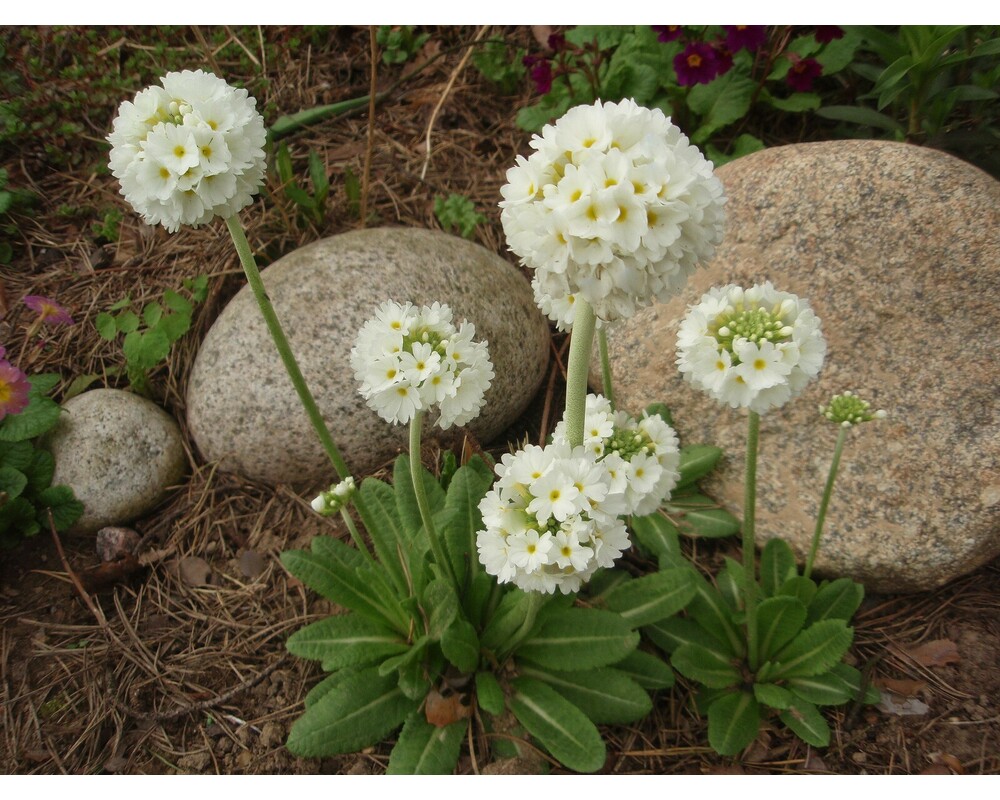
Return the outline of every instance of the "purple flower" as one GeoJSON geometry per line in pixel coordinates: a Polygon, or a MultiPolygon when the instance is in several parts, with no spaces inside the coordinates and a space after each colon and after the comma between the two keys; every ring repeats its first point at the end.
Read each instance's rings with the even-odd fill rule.
{"type": "Polygon", "coordinates": [[[41,322],[52,325],[58,325],[63,324],[70,325],[74,324],[74,320],[66,309],[50,298],[34,295],[24,296],[23,301],[28,308],[38,313],[41,322]]]}
{"type": "Polygon", "coordinates": [[[817,42],[822,44],[826,44],[836,39],[843,38],[844,32],[839,26],[816,26],[814,37],[817,42]]]}
{"type": "Polygon", "coordinates": [[[31,386],[24,373],[6,361],[0,361],[0,421],[9,414],[17,414],[27,406],[29,401],[29,391],[31,386]]]}
{"type": "Polygon", "coordinates": [[[726,33],[726,46],[733,54],[744,48],[751,52],[755,51],[767,41],[767,27],[761,25],[727,26],[722,26],[726,33]]]}
{"type": "Polygon", "coordinates": [[[718,64],[715,51],[711,45],[705,42],[692,42],[679,54],[675,57],[673,63],[677,78],[678,86],[688,86],[701,83],[706,84],[711,82],[718,74],[718,64]]]}
{"type": "Polygon", "coordinates": [[[713,43],[713,47],[716,60],[716,77],[722,76],[732,68],[733,64],[733,53],[727,46],[725,41],[720,40],[713,43]]]}
{"type": "Polygon", "coordinates": [[[548,59],[543,56],[527,55],[523,57],[523,63],[529,70],[529,74],[535,85],[536,91],[540,94],[546,94],[551,90],[553,77],[551,68],[551,64],[548,59]]]}
{"type": "Polygon", "coordinates": [[[556,32],[549,35],[547,42],[549,49],[557,53],[565,49],[567,44],[566,39],[564,34],[560,32],[556,32]]]}
{"type": "Polygon", "coordinates": [[[789,56],[791,65],[785,80],[794,91],[805,92],[811,90],[814,80],[822,74],[822,67],[816,59],[808,58],[802,59],[792,52],[789,56]]]}
{"type": "Polygon", "coordinates": [[[662,26],[655,25],[650,27],[658,34],[658,41],[664,43],[676,40],[683,34],[683,26],[676,25],[662,26]]]}

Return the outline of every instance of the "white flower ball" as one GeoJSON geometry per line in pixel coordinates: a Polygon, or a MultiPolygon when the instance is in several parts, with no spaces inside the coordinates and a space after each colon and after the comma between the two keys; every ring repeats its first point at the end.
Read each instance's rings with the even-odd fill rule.
{"type": "Polygon", "coordinates": [[[745,407],[759,414],[780,406],[801,392],[807,383],[817,375],[822,365],[827,347],[818,320],[807,302],[790,293],[777,291],[769,281],[745,290],[733,284],[711,290],[703,295],[699,303],[690,307],[678,333],[678,366],[686,379],[730,407],[745,407]]]}
{"type": "Polygon", "coordinates": [[[402,305],[388,300],[378,308],[375,315],[364,324],[351,351],[350,362],[367,404],[388,422],[406,424],[419,412],[436,407],[440,410],[437,423],[443,430],[455,425],[465,425],[479,414],[494,374],[486,342],[474,342],[475,326],[465,321],[457,328],[452,322],[452,310],[446,305],[438,303],[418,308],[408,302],[402,305]]]}
{"type": "Polygon", "coordinates": [[[693,271],[711,258],[722,237],[724,196],[721,182],[714,176],[712,164],[659,109],[645,109],[631,100],[575,107],[530,142],[535,151],[529,158],[518,156],[502,190],[501,219],[510,249],[520,257],[522,264],[535,270],[533,284],[537,303],[561,330],[572,326],[572,302],[580,296],[592,306],[600,323],[631,317],[638,308],[665,301],[678,292],[693,271]]]}
{"type": "Polygon", "coordinates": [[[256,102],[245,89],[236,89],[209,72],[187,71],[169,73],[161,79],[162,87],[153,86],[139,92],[133,101],[122,102],[108,139],[112,146],[109,165],[114,176],[121,182],[121,192],[148,225],[161,224],[172,233],[182,225],[202,225],[217,216],[228,218],[250,204],[264,180],[266,132],[262,117],[256,110],[256,102]]]}

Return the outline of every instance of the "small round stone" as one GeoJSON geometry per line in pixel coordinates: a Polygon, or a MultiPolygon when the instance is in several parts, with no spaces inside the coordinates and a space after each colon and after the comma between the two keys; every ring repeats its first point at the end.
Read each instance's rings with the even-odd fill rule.
{"type": "Polygon", "coordinates": [[[117,525],[136,519],[149,511],[163,499],[168,489],[182,479],[187,463],[183,439],[176,421],[151,401],[129,392],[113,389],[98,389],[83,393],[67,401],[59,422],[44,442],[56,461],[53,485],[69,485],[84,506],[84,513],[70,530],[81,533],[91,533],[103,527],[117,525]]]}

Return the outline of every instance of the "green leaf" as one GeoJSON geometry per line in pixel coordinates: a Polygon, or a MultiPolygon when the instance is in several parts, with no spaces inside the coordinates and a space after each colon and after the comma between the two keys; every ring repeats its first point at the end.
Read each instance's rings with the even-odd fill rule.
{"type": "Polygon", "coordinates": [[[708,710],[708,737],[710,746],[720,755],[735,756],[756,739],[760,724],[760,708],[753,695],[745,691],[725,694],[711,703],[708,710]]]}
{"type": "Polygon", "coordinates": [[[773,107],[784,112],[796,113],[818,109],[822,103],[819,95],[811,92],[798,92],[786,98],[776,97],[765,90],[761,95],[762,99],[773,107]]]}
{"type": "Polygon", "coordinates": [[[421,604],[427,619],[427,631],[430,636],[436,639],[440,639],[448,627],[458,618],[460,610],[459,601],[453,585],[448,579],[438,578],[428,583],[421,596],[421,604]]]}
{"type": "Polygon", "coordinates": [[[40,395],[35,395],[30,397],[28,406],[19,413],[7,415],[0,424],[0,441],[11,442],[22,441],[35,438],[49,430],[59,421],[61,410],[58,404],[50,398],[40,395]]]}
{"type": "Polygon", "coordinates": [[[31,385],[30,393],[32,396],[37,395],[47,395],[57,386],[61,379],[60,375],[56,373],[44,373],[28,376],[28,380],[31,385]]]}
{"type": "Polygon", "coordinates": [[[663,570],[626,582],[609,592],[605,599],[608,609],[618,613],[633,628],[653,623],[675,614],[686,606],[695,593],[696,589],[692,570],[684,566],[663,570]]]}
{"type": "Polygon", "coordinates": [[[4,466],[0,468],[0,493],[6,494],[6,501],[12,500],[20,496],[28,484],[28,479],[26,475],[19,470],[9,466],[4,466]]]}
{"type": "Polygon", "coordinates": [[[741,658],[746,654],[746,639],[733,623],[731,613],[718,589],[708,583],[700,573],[692,570],[695,577],[696,594],[687,607],[688,615],[692,618],[708,633],[726,648],[729,654],[741,658]]]}
{"type": "Polygon", "coordinates": [[[612,612],[595,609],[569,608],[560,610],[549,617],[538,631],[520,645],[517,651],[518,657],[552,669],[586,669],[614,664],[637,647],[639,636],[621,616],[612,612]]]}
{"type": "Polygon", "coordinates": [[[494,651],[499,655],[504,654],[504,649],[521,628],[526,618],[529,607],[534,601],[528,594],[518,589],[514,589],[505,594],[487,624],[480,638],[482,647],[490,651],[494,651]]]}
{"type": "Polygon", "coordinates": [[[143,320],[148,327],[154,327],[159,321],[162,316],[163,312],[162,306],[157,302],[151,302],[144,307],[142,314],[143,320]]]}
{"type": "Polygon", "coordinates": [[[724,659],[733,656],[729,648],[709,633],[692,619],[672,617],[642,628],[643,633],[659,647],[669,653],[673,652],[679,647],[685,644],[695,644],[714,651],[724,659]]]}
{"type": "Polygon", "coordinates": [[[825,620],[811,625],[799,634],[772,659],[776,662],[775,676],[783,678],[808,677],[826,672],[843,658],[853,639],[853,629],[848,627],[842,620],[825,620]]]}
{"type": "Polygon", "coordinates": [[[676,649],[671,658],[671,664],[675,670],[688,678],[711,688],[724,688],[738,684],[741,680],[741,674],[734,665],[733,660],[721,655],[717,652],[696,644],[684,644],[676,649]]]}
{"type": "Polygon", "coordinates": [[[444,541],[456,576],[465,575],[469,570],[469,565],[478,561],[478,553],[476,545],[476,533],[484,527],[478,506],[492,482],[492,478],[486,478],[474,468],[463,466],[456,472],[451,481],[446,495],[440,533],[444,541]]]}
{"type": "Polygon", "coordinates": [[[48,527],[48,512],[51,511],[53,523],[57,531],[66,530],[82,516],[84,509],[83,503],[77,500],[71,487],[64,485],[57,485],[49,487],[38,493],[35,502],[37,518],[43,526],[48,527]]]}
{"type": "Polygon", "coordinates": [[[0,507],[0,546],[7,547],[16,544],[19,537],[25,537],[34,535],[41,529],[36,517],[36,511],[30,501],[23,497],[18,497],[8,501],[0,507]]]}
{"type": "Polygon", "coordinates": [[[786,710],[781,712],[780,719],[806,743],[816,747],[825,747],[829,744],[830,736],[829,726],[816,706],[802,700],[798,700],[786,710]]]}
{"type": "MultiPolygon", "coordinates": [[[[63,395],[63,401],[65,402],[87,390],[90,386],[102,377],[100,374],[92,373],[87,374],[85,373],[77,376],[70,382],[63,395]]],[[[108,370],[107,375],[116,374],[119,370],[108,370]]]]}
{"type": "Polygon", "coordinates": [[[986,56],[991,56],[1000,55],[1000,38],[995,38],[982,42],[976,46],[972,53],[972,57],[975,58],[986,56]]]}
{"type": "Polygon", "coordinates": [[[202,302],[207,298],[208,288],[208,275],[199,275],[194,278],[187,278],[183,279],[183,286],[191,293],[194,302],[198,303],[202,302]]]}
{"type": "Polygon", "coordinates": [[[689,529],[685,532],[705,538],[721,538],[733,535],[739,532],[740,528],[739,520],[729,512],[720,508],[708,498],[703,495],[696,495],[691,499],[691,503],[698,502],[698,505],[685,505],[676,507],[683,508],[685,527],[689,529]],[[702,499],[712,504],[710,508],[700,502],[702,499]]]}
{"type": "Polygon", "coordinates": [[[344,667],[368,665],[390,655],[394,655],[407,651],[410,646],[400,634],[385,626],[350,613],[345,615],[329,617],[301,628],[289,637],[286,646],[291,653],[302,658],[322,661],[324,671],[333,671],[344,667]]]}
{"type": "Polygon", "coordinates": [[[480,671],[475,674],[476,695],[479,706],[486,712],[495,716],[502,714],[505,708],[505,699],[503,690],[492,672],[480,671]]]}
{"type": "Polygon", "coordinates": [[[796,636],[801,631],[807,615],[806,607],[796,598],[787,596],[776,596],[762,601],[757,608],[757,632],[759,656],[761,660],[768,660],[796,636]]]}
{"type": "Polygon", "coordinates": [[[822,51],[816,56],[816,60],[822,65],[824,76],[832,75],[844,69],[854,61],[855,52],[861,43],[862,38],[857,32],[845,28],[844,35],[841,39],[834,40],[826,44],[822,51]]]}
{"type": "Polygon", "coordinates": [[[857,610],[864,598],[864,586],[848,578],[839,578],[829,583],[825,583],[821,586],[808,606],[808,619],[810,623],[826,619],[838,619],[849,621],[857,610]]]}
{"type": "Polygon", "coordinates": [[[909,55],[904,55],[894,61],[883,71],[872,90],[874,94],[879,95],[878,110],[884,108],[891,100],[890,90],[902,81],[914,66],[914,58],[909,55]]]}
{"type": "Polygon", "coordinates": [[[607,668],[579,671],[552,671],[520,664],[519,675],[529,678],[534,678],[550,686],[583,712],[595,724],[622,724],[640,720],[652,710],[652,703],[646,691],[628,675],[615,669],[607,668]]]}
{"type": "Polygon", "coordinates": [[[313,188],[317,207],[322,208],[328,195],[330,186],[325,166],[318,153],[314,150],[310,150],[308,160],[308,170],[313,188]]]}
{"type": "Polygon", "coordinates": [[[644,689],[653,690],[673,687],[675,683],[675,675],[669,664],[653,654],[637,649],[615,664],[614,668],[627,675],[644,689]]]}
{"type": "Polygon", "coordinates": [[[465,618],[458,618],[446,629],[440,640],[441,649],[447,660],[463,673],[471,673],[478,667],[480,655],[478,637],[474,628],[465,618]]]}
{"type": "Polygon", "coordinates": [[[119,331],[116,319],[110,314],[106,312],[100,312],[95,319],[95,326],[101,338],[110,341],[114,340],[117,336],[119,331]]]}
{"type": "Polygon", "coordinates": [[[850,693],[851,699],[856,701],[863,699],[863,703],[870,704],[878,703],[880,698],[879,690],[863,679],[861,672],[855,668],[842,662],[834,665],[829,672],[843,682],[850,693]],[[864,695],[862,699],[862,688],[864,682],[864,695]]]}
{"type": "Polygon", "coordinates": [[[787,683],[788,689],[803,700],[816,705],[837,705],[850,701],[854,696],[850,684],[832,671],[815,676],[790,679],[787,683]]]}
{"type": "Polygon", "coordinates": [[[716,579],[718,584],[719,591],[727,603],[734,612],[742,611],[744,607],[745,575],[743,566],[732,558],[725,557],[725,569],[718,574],[716,579]]]}
{"type": "Polygon", "coordinates": [[[762,551],[760,562],[761,584],[765,596],[774,596],[786,581],[797,574],[795,556],[789,545],[783,539],[771,539],[765,545],[762,551]]]}
{"type": "Polygon", "coordinates": [[[554,690],[539,681],[527,678],[517,678],[513,683],[514,693],[511,699],[511,708],[516,718],[533,737],[553,756],[565,766],[578,772],[587,773],[595,772],[603,766],[606,756],[604,741],[594,724],[574,705],[554,690]]]}
{"type": "Polygon", "coordinates": [[[137,330],[140,324],[140,320],[138,316],[130,310],[125,310],[115,318],[117,330],[123,333],[130,333],[137,330]]]}
{"type": "Polygon", "coordinates": [[[391,752],[386,775],[449,775],[454,772],[468,725],[464,720],[440,728],[428,723],[422,713],[415,711],[406,719],[396,744],[391,752]]]}
{"type": "Polygon", "coordinates": [[[10,467],[24,472],[31,463],[36,451],[32,443],[28,441],[20,441],[0,444],[0,467],[10,467]]]}
{"type": "Polygon", "coordinates": [[[380,676],[376,668],[369,668],[352,674],[318,699],[292,726],[286,746],[294,755],[308,757],[324,757],[356,751],[380,741],[403,722],[410,713],[416,709],[418,703],[405,697],[397,685],[396,675],[380,676]]]}
{"type": "Polygon", "coordinates": [[[694,483],[709,473],[716,465],[723,453],[722,448],[706,445],[689,445],[680,449],[679,479],[674,491],[681,489],[694,483]]]}
{"type": "Polygon", "coordinates": [[[175,290],[169,289],[164,292],[163,299],[165,305],[173,311],[183,315],[190,316],[194,309],[193,303],[175,290]]]}
{"type": "Polygon", "coordinates": [[[743,118],[748,112],[752,98],[757,86],[756,82],[735,71],[731,71],[708,84],[698,84],[693,87],[687,97],[687,105],[694,113],[701,116],[700,125],[690,137],[692,142],[701,143],[707,140],[712,134],[729,124],[743,118]]]}
{"type": "Polygon", "coordinates": [[[787,709],[794,701],[794,697],[791,692],[784,688],[770,683],[755,683],[753,687],[754,697],[760,704],[777,709],[787,709]]]}
{"type": "Polygon", "coordinates": [[[616,25],[612,26],[604,25],[581,25],[566,31],[566,40],[580,47],[585,47],[596,41],[599,49],[606,50],[622,44],[626,39],[634,34],[634,28],[616,25]]]}
{"type": "Polygon", "coordinates": [[[636,539],[643,548],[657,557],[661,569],[681,565],[686,563],[681,551],[677,527],[668,519],[658,512],[644,517],[633,517],[631,521],[631,527],[636,539]]]}
{"type": "Polygon", "coordinates": [[[27,466],[22,470],[27,478],[29,486],[29,493],[33,492],[37,493],[49,487],[53,479],[55,468],[55,461],[50,452],[42,449],[35,449],[32,454],[31,460],[27,466]]]}
{"type": "Polygon", "coordinates": [[[817,593],[817,586],[812,580],[801,576],[795,576],[788,579],[782,584],[778,590],[777,595],[790,596],[797,597],[804,605],[808,607],[817,593]]]}
{"type": "Polygon", "coordinates": [[[408,629],[408,620],[404,619],[398,604],[394,607],[373,590],[371,583],[364,580],[365,571],[361,569],[351,569],[329,557],[298,550],[292,550],[281,553],[281,562],[294,576],[311,588],[338,605],[356,612],[373,622],[386,625],[402,633],[408,629]]]}
{"type": "Polygon", "coordinates": [[[892,117],[864,106],[839,106],[835,105],[822,107],[816,111],[817,115],[823,118],[847,122],[854,124],[881,129],[893,133],[903,134],[905,130],[902,124],[892,117]]]}
{"type": "Polygon", "coordinates": [[[159,321],[157,329],[162,331],[170,344],[177,341],[187,333],[191,326],[191,317],[189,313],[177,312],[163,316],[159,321]]]}
{"type": "Polygon", "coordinates": [[[401,596],[406,596],[409,592],[403,570],[401,546],[406,543],[408,539],[397,511],[397,503],[393,487],[375,478],[367,478],[361,483],[360,493],[363,503],[358,509],[382,567],[401,596]]]}
{"type": "Polygon", "coordinates": [[[331,536],[315,536],[311,541],[310,547],[313,553],[318,556],[333,559],[345,567],[352,569],[365,567],[368,563],[363,554],[353,547],[341,540],[331,536]]]}
{"type": "MultiPolygon", "coordinates": [[[[394,464],[393,481],[398,517],[407,535],[408,539],[412,541],[423,527],[423,522],[416,499],[410,470],[409,457],[405,454],[400,454],[394,464]]],[[[421,464],[419,469],[429,507],[433,509],[444,508],[445,493],[433,475],[421,464]]]]}
{"type": "Polygon", "coordinates": [[[170,350],[170,342],[165,331],[159,328],[155,328],[143,332],[133,331],[126,334],[123,344],[123,352],[130,367],[146,370],[153,369],[166,359],[170,350]]]}
{"type": "Polygon", "coordinates": [[[118,311],[127,307],[132,303],[130,293],[129,293],[109,307],[110,312],[118,311]]]}

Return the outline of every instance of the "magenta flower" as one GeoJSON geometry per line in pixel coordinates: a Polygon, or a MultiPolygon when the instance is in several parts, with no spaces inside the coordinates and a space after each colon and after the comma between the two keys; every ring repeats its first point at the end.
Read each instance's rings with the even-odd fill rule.
{"type": "Polygon", "coordinates": [[[821,44],[826,44],[836,39],[843,38],[844,32],[839,26],[816,26],[814,37],[817,42],[821,44]]]}
{"type": "Polygon", "coordinates": [[[658,36],[658,41],[665,43],[678,39],[683,33],[683,26],[675,25],[655,25],[651,27],[653,31],[657,32],[658,36]]]}
{"type": "Polygon", "coordinates": [[[811,90],[814,80],[822,74],[822,66],[814,59],[810,58],[802,59],[793,53],[789,55],[791,65],[785,80],[794,91],[805,92],[811,90]]]}
{"type": "Polygon", "coordinates": [[[733,54],[725,41],[720,40],[713,43],[713,47],[716,61],[716,77],[722,76],[732,68],[733,64],[733,54]]]}
{"type": "Polygon", "coordinates": [[[751,52],[755,51],[767,41],[767,26],[757,25],[728,26],[722,26],[726,33],[726,45],[729,51],[734,53],[744,48],[751,52]]]}
{"type": "Polygon", "coordinates": [[[546,94],[551,90],[553,77],[551,67],[549,60],[542,56],[527,55],[523,57],[523,63],[529,70],[529,74],[535,85],[536,91],[540,94],[546,94]]]}
{"type": "Polygon", "coordinates": [[[547,42],[549,49],[557,53],[565,49],[567,45],[566,39],[564,34],[560,32],[556,32],[549,35],[547,42]]]}
{"type": "Polygon", "coordinates": [[[677,78],[678,85],[685,86],[710,83],[718,74],[718,63],[715,51],[710,44],[703,42],[692,42],[679,54],[675,57],[673,63],[677,78]]]}
{"type": "Polygon", "coordinates": [[[74,320],[66,309],[59,304],[49,298],[35,295],[28,295],[22,300],[27,307],[39,314],[39,321],[52,325],[58,325],[63,324],[70,325],[74,324],[74,320]]]}
{"type": "Polygon", "coordinates": [[[31,386],[24,373],[4,360],[0,362],[0,421],[9,414],[17,414],[27,407],[29,400],[29,393],[31,386]]]}

